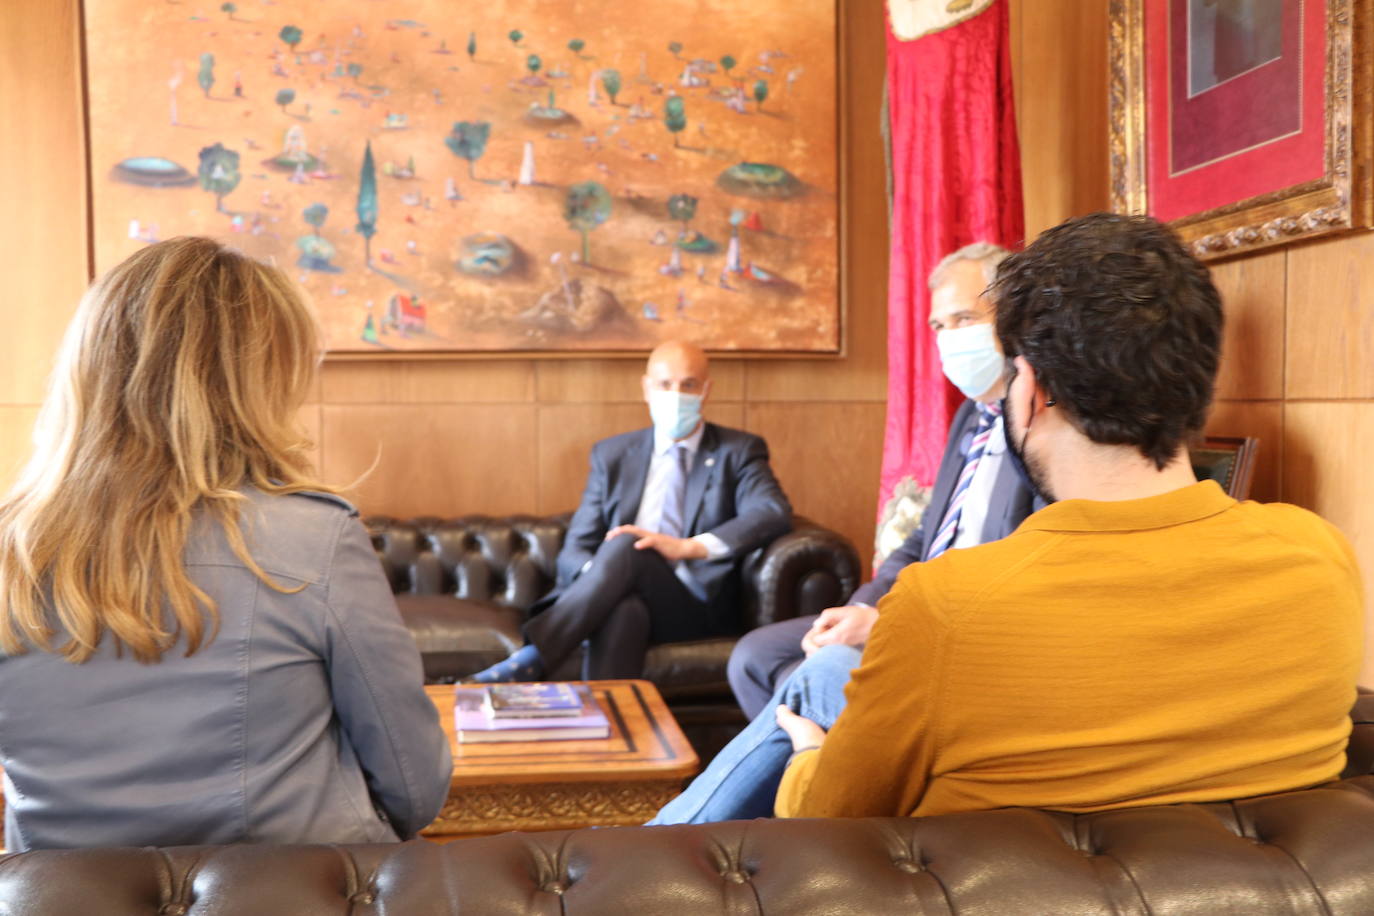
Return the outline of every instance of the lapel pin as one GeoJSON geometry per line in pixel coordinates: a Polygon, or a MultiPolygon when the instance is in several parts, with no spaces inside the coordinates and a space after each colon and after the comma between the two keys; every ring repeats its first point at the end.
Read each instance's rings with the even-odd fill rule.
{"type": "Polygon", "coordinates": [[[714,466],[715,461],[715,457],[708,457],[705,461],[705,466],[709,468],[714,466]]]}

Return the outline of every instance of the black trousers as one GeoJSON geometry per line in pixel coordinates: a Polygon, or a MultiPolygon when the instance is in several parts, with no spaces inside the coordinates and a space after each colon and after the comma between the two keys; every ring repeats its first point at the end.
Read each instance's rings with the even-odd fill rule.
{"type": "Polygon", "coordinates": [[[553,670],[585,640],[590,643],[583,675],[590,679],[636,678],[642,676],[645,653],[650,645],[718,636],[711,607],[687,590],[667,560],[654,549],[635,550],[635,535],[624,534],[600,545],[589,567],[569,585],[553,604],[524,624],[525,637],[539,649],[546,670],[553,670]]]}

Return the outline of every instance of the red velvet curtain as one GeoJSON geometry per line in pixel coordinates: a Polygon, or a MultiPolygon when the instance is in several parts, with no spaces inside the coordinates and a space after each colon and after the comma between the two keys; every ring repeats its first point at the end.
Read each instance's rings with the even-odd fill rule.
{"type": "Polygon", "coordinates": [[[1020,168],[1011,77],[1008,0],[997,0],[987,10],[955,26],[907,42],[896,38],[888,22],[887,64],[893,198],[889,288],[889,388],[879,513],[900,481],[908,477],[923,488],[933,483],[952,415],[963,398],[943,377],[933,334],[926,323],[930,305],[927,276],[944,255],[978,240],[1019,247],[1024,234],[1020,168]]]}

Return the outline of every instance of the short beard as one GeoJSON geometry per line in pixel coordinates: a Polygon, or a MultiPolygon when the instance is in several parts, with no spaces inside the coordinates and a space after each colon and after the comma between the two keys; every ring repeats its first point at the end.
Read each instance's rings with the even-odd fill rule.
{"type": "Polygon", "coordinates": [[[1054,503],[1056,499],[1048,484],[1048,473],[1043,462],[1039,458],[1027,454],[1023,448],[1025,440],[1028,436],[1028,428],[1022,436],[1021,442],[1017,442],[1014,433],[1014,415],[1009,396],[1003,403],[1003,427],[1007,450],[1022,466],[1031,488],[1045,503],[1054,503]]]}

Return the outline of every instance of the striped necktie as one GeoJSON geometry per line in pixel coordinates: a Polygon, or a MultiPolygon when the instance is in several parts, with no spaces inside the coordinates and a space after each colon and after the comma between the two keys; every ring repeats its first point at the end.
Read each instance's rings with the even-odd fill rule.
{"type": "Polygon", "coordinates": [[[979,420],[965,459],[965,463],[956,484],[940,528],[931,544],[926,559],[933,560],[949,549],[955,540],[964,503],[968,490],[992,433],[994,424],[1001,413],[1001,404],[978,404],[979,420]]]}

